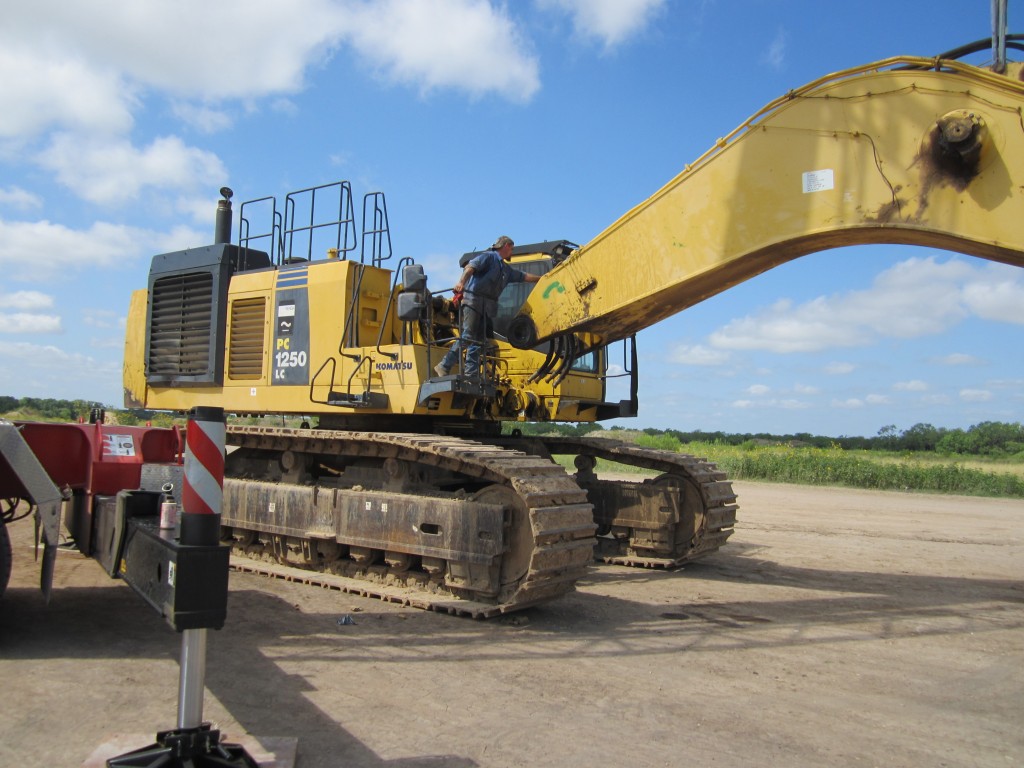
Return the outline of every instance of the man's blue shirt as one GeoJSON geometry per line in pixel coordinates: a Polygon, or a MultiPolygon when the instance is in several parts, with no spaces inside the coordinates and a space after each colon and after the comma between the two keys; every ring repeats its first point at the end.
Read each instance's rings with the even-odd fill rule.
{"type": "Polygon", "coordinates": [[[494,302],[496,307],[497,300],[506,285],[511,282],[523,282],[526,276],[523,272],[508,265],[496,250],[488,250],[479,254],[467,264],[473,268],[473,272],[465,283],[466,300],[469,304],[494,302]]]}

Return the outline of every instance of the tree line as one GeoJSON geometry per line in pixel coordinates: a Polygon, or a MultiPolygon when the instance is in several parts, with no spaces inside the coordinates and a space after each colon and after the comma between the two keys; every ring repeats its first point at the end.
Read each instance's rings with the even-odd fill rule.
{"type": "MultiPolygon", "coordinates": [[[[666,435],[675,438],[681,443],[713,443],[738,446],[746,444],[779,444],[825,448],[837,446],[846,450],[874,450],[894,452],[932,452],[948,455],[969,455],[999,457],[1024,456],[1024,426],[1020,423],[1008,423],[985,421],[965,429],[936,427],[930,424],[920,423],[901,431],[894,425],[883,426],[874,437],[813,435],[809,433],[778,434],[764,433],[735,433],[647,428],[641,431],[650,436],[666,435]]],[[[618,425],[606,430],[601,424],[532,423],[512,426],[526,434],[557,434],[569,436],[580,436],[596,432],[614,433],[626,429],[618,425]]]]}
{"type": "MultiPolygon", "coordinates": [[[[874,437],[846,436],[835,437],[798,433],[780,435],[767,433],[734,433],[647,428],[641,431],[651,436],[668,435],[683,443],[703,442],[736,445],[751,443],[780,444],[826,448],[836,446],[849,450],[855,449],[900,452],[932,452],[949,455],[973,455],[999,457],[1024,455],[1024,424],[985,421],[965,429],[948,429],[921,422],[901,431],[894,425],[883,426],[874,437]]],[[[103,409],[114,417],[119,424],[129,425],[148,423],[158,426],[168,426],[174,421],[171,414],[151,411],[111,409],[96,401],[0,396],[0,415],[18,413],[18,418],[63,421],[87,421],[94,409],[103,409]]],[[[577,436],[600,431],[612,433],[626,429],[618,425],[608,429],[597,423],[574,424],[541,422],[509,425],[507,429],[518,429],[525,434],[554,434],[577,436]]]]}
{"type": "Polygon", "coordinates": [[[174,421],[173,414],[151,411],[114,409],[96,401],[25,397],[19,398],[0,394],[0,416],[25,420],[56,421],[66,422],[89,421],[93,411],[103,411],[111,416],[116,423],[129,426],[149,423],[155,426],[170,426],[174,421]]]}
{"type": "Polygon", "coordinates": [[[63,400],[48,398],[33,398],[29,397],[17,398],[0,394],[0,414],[8,414],[14,412],[18,412],[45,420],[76,421],[80,418],[87,420],[91,411],[97,408],[105,408],[100,402],[80,400],[63,400]]]}

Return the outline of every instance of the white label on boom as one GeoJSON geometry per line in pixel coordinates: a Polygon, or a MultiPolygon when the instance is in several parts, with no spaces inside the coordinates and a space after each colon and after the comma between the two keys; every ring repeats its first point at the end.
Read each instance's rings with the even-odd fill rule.
{"type": "Polygon", "coordinates": [[[806,172],[802,174],[802,188],[804,193],[810,193],[830,190],[834,188],[834,175],[832,169],[821,170],[806,172]]]}

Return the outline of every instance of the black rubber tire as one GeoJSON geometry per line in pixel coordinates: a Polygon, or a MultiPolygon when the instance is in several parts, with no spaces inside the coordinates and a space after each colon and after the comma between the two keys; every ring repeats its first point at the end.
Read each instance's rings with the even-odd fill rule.
{"type": "Polygon", "coordinates": [[[2,598],[8,584],[12,565],[12,551],[11,544],[5,521],[0,517],[0,598],[2,598]]]}

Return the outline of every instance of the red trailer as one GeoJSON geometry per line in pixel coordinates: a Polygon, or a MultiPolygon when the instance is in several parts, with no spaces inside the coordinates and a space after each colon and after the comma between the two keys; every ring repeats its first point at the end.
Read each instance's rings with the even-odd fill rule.
{"type": "Polygon", "coordinates": [[[42,590],[49,596],[54,558],[59,538],[61,517],[69,535],[83,555],[96,557],[108,542],[98,542],[103,524],[97,512],[101,505],[108,505],[121,491],[147,489],[177,499],[183,462],[184,440],[180,429],[103,424],[98,416],[89,423],[12,422],[0,419],[0,596],[6,587],[10,573],[12,555],[6,525],[34,513],[44,553],[41,580],[42,590]]]}

